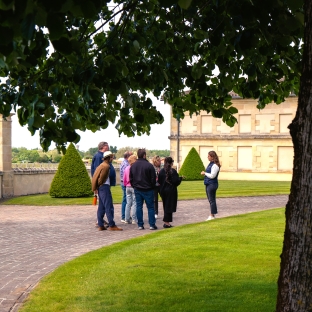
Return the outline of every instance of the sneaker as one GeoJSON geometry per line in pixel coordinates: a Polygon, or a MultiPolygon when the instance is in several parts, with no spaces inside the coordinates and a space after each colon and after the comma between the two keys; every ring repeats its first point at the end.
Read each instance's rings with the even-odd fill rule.
{"type": "Polygon", "coordinates": [[[123,223],[130,224],[131,224],[131,223],[130,219],[128,222],[127,220],[123,223]]]}
{"type": "Polygon", "coordinates": [[[132,224],[136,224],[137,222],[134,220],[132,220],[132,224]]]}
{"type": "Polygon", "coordinates": [[[144,226],[141,226],[137,228],[140,230],[144,230],[144,226]]]}
{"type": "Polygon", "coordinates": [[[155,219],[159,218],[158,217],[157,213],[156,215],[155,213],[155,219]]]}
{"type": "Polygon", "coordinates": [[[207,221],[215,219],[215,217],[214,216],[210,216],[205,220],[207,221]]]}
{"type": "Polygon", "coordinates": [[[157,226],[155,224],[154,226],[150,226],[150,230],[156,230],[157,228],[157,226]]]}
{"type": "Polygon", "coordinates": [[[116,226],[109,227],[108,230],[113,231],[122,231],[123,229],[118,227],[115,225],[116,226]]]}
{"type": "Polygon", "coordinates": [[[121,219],[121,223],[127,223],[125,219],[121,219]]]}

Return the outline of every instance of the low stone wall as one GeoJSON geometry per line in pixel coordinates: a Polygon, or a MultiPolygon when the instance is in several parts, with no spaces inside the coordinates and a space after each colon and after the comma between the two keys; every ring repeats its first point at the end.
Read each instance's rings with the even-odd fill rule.
{"type": "MultiPolygon", "coordinates": [[[[52,170],[54,169],[47,170],[40,168],[29,168],[27,169],[14,169],[13,173],[14,173],[13,181],[14,187],[13,185],[14,191],[14,196],[30,195],[37,194],[48,193],[50,188],[51,183],[57,170],[52,170]]],[[[116,179],[117,184],[120,184],[120,179],[119,168],[116,168],[116,179]]],[[[87,170],[91,179],[90,170],[91,169],[87,169],[87,170]]],[[[2,176],[0,176],[1,182],[2,186],[2,176]]],[[[2,197],[2,193],[0,196],[2,197]]]]}

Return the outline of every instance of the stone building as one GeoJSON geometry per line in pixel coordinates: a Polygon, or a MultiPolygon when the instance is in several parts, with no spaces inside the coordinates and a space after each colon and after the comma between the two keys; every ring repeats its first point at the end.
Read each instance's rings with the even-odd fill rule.
{"type": "Polygon", "coordinates": [[[257,110],[257,100],[249,99],[243,99],[233,93],[232,98],[233,105],[239,110],[235,116],[239,122],[233,127],[229,127],[218,118],[213,118],[211,114],[202,111],[200,115],[187,116],[179,122],[171,116],[170,151],[179,169],[192,146],[197,150],[205,166],[208,164],[207,155],[210,150],[215,150],[219,156],[222,167],[219,179],[244,180],[264,180],[291,181],[293,162],[293,146],[288,126],[295,116],[298,100],[297,96],[290,96],[282,103],[278,105],[273,103],[268,105],[262,110],[257,110]]]}

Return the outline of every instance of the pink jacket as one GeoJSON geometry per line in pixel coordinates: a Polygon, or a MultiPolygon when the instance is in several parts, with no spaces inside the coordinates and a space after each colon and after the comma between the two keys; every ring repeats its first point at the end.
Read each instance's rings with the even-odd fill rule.
{"type": "Polygon", "coordinates": [[[123,182],[124,186],[128,187],[132,187],[130,183],[130,177],[129,179],[130,169],[130,165],[129,165],[125,168],[123,176],[123,182]]]}

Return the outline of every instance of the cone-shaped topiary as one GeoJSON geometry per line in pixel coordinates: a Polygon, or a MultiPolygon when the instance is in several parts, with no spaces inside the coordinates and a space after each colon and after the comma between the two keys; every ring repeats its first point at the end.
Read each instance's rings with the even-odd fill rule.
{"type": "Polygon", "coordinates": [[[54,177],[50,187],[49,196],[61,198],[68,197],[72,198],[79,197],[85,197],[93,195],[91,184],[91,180],[89,176],[85,166],[78,152],[71,142],[67,149],[66,154],[62,158],[59,164],[58,169],[54,177]]]}
{"type": "Polygon", "coordinates": [[[179,171],[179,175],[181,176],[185,176],[185,180],[190,180],[188,181],[197,180],[203,180],[205,176],[201,175],[201,171],[205,170],[205,168],[203,163],[198,153],[194,147],[189,151],[189,152],[182,165],[179,171]]]}

